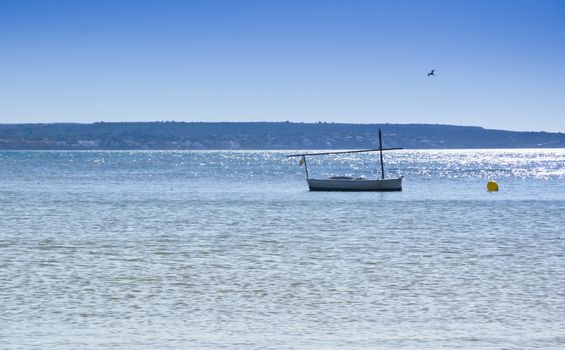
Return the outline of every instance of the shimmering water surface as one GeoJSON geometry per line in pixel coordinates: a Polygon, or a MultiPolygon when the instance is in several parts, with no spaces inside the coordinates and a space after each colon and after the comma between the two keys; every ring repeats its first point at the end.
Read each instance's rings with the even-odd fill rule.
{"type": "MultiPolygon", "coordinates": [[[[404,191],[397,193],[309,193],[297,159],[285,159],[285,152],[250,151],[234,152],[0,152],[0,349],[519,349],[565,349],[565,150],[499,150],[495,151],[400,151],[385,154],[388,175],[405,175],[404,191]],[[486,181],[496,179],[502,191],[486,193],[486,181]]],[[[311,175],[374,175],[379,166],[375,155],[317,157],[309,160],[311,175]]]]}

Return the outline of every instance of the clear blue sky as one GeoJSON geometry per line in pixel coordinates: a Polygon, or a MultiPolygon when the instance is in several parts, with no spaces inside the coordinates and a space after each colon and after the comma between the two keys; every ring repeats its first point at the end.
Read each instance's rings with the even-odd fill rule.
{"type": "Polygon", "coordinates": [[[280,0],[198,0],[176,1],[82,0],[56,1],[0,0],[0,123],[35,122],[149,121],[162,120],[191,121],[313,121],[379,123],[434,123],[481,126],[499,129],[565,131],[565,1],[535,0],[442,1],[280,0]],[[437,77],[425,76],[431,68],[437,70],[437,77]]]}

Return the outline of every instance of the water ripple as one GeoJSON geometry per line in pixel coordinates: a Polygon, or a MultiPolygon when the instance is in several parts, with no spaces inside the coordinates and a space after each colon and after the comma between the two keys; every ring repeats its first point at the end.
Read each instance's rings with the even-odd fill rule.
{"type": "MultiPolygon", "coordinates": [[[[0,339],[11,349],[116,349],[188,348],[209,349],[392,349],[439,348],[492,349],[521,348],[558,349],[564,347],[565,283],[565,152],[561,150],[526,150],[464,151],[404,151],[385,155],[388,172],[407,176],[402,193],[308,193],[301,168],[283,152],[0,152],[0,196],[0,339]],[[501,193],[487,193],[483,185],[492,177],[501,183],[501,193]]],[[[317,175],[351,172],[374,175],[378,164],[373,156],[315,158],[308,164],[317,175]]]]}

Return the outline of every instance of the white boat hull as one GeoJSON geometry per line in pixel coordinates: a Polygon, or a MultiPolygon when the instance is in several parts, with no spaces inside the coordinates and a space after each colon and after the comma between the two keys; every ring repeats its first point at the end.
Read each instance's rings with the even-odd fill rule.
{"type": "Polygon", "coordinates": [[[308,178],[307,180],[310,191],[402,191],[402,176],[398,178],[386,179],[381,180],[377,179],[353,178],[349,177],[336,177],[324,179],[320,179],[308,178]]]}

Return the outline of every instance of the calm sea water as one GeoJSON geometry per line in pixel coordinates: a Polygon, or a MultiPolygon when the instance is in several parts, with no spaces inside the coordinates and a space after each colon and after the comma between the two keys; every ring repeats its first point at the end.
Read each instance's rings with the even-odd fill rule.
{"type": "MultiPolygon", "coordinates": [[[[385,154],[388,175],[405,175],[403,193],[309,193],[297,159],[285,159],[285,152],[250,151],[236,152],[0,152],[0,349],[510,349],[565,349],[565,150],[402,151],[385,154]],[[495,178],[502,189],[497,193],[486,192],[486,181],[495,178]]],[[[308,161],[311,175],[374,175],[379,167],[376,156],[367,155],[318,157],[308,161]]]]}

